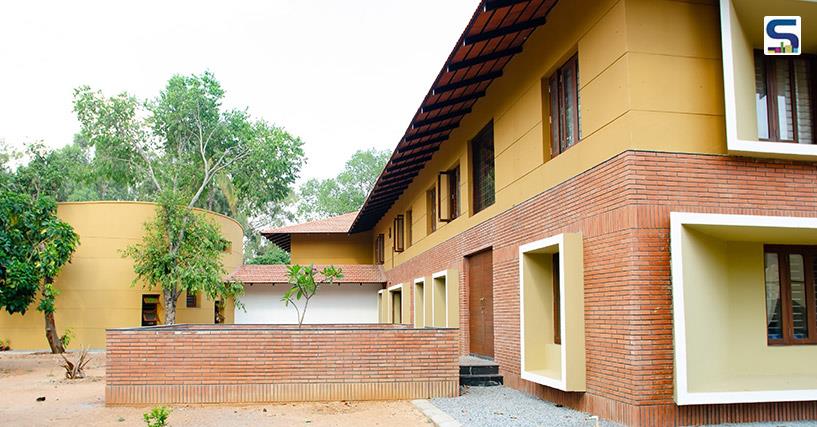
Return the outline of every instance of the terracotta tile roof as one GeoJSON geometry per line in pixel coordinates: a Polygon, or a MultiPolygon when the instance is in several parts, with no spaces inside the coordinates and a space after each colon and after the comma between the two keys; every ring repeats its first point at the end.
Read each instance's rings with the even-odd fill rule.
{"type": "Polygon", "coordinates": [[[347,233],[352,223],[357,216],[358,211],[356,211],[329,218],[303,223],[265,230],[260,233],[264,235],[273,234],[288,234],[311,233],[347,233]]]}
{"type": "MultiPolygon", "coordinates": [[[[230,275],[231,279],[239,280],[245,283],[287,283],[287,265],[243,265],[230,275]]],[[[341,269],[344,277],[336,283],[386,283],[386,281],[382,266],[374,265],[341,264],[335,266],[341,269]]],[[[319,270],[323,268],[323,265],[315,265],[319,270]]]]}
{"type": "Polygon", "coordinates": [[[372,229],[420,173],[465,117],[469,115],[477,102],[485,95],[494,80],[501,77],[504,69],[514,56],[522,52],[525,43],[534,31],[545,23],[547,16],[558,0],[482,0],[475,11],[414,116],[368,196],[350,231],[359,232],[372,229]]]}

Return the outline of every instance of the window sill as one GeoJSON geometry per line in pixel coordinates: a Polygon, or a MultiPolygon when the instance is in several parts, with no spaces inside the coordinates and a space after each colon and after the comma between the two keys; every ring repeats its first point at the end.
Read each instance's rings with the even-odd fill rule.
{"type": "Polygon", "coordinates": [[[774,158],[800,160],[817,160],[817,144],[801,144],[789,142],[758,141],[744,140],[733,138],[728,138],[727,143],[727,149],[729,154],[753,157],[774,158]]]}

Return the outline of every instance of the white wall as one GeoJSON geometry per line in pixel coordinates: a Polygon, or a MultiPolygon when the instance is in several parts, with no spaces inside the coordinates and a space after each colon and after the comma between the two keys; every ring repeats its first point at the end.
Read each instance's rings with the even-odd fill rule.
{"type": "MultiPolygon", "coordinates": [[[[377,323],[378,319],[377,306],[378,291],[383,287],[378,284],[344,284],[321,287],[315,297],[310,300],[304,323],[322,324],[333,323],[377,323]]],[[[245,294],[241,299],[246,311],[235,309],[235,324],[297,324],[296,310],[291,306],[285,306],[281,298],[283,294],[290,285],[278,284],[274,286],[270,284],[247,284],[245,288],[245,294]]]]}

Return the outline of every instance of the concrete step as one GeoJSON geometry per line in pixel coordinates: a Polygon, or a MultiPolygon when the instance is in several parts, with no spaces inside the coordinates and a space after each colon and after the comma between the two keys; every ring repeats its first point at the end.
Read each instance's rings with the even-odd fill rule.
{"type": "Polygon", "coordinates": [[[492,386],[498,386],[503,384],[503,378],[501,375],[491,374],[484,374],[482,375],[460,375],[460,385],[475,386],[479,387],[492,386]]]}
{"type": "Polygon", "coordinates": [[[460,365],[460,375],[498,375],[499,373],[498,365],[460,365]]]}

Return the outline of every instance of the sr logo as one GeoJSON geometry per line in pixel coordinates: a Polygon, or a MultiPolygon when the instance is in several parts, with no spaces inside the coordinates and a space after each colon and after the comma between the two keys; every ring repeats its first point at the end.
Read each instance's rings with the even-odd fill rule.
{"type": "Polygon", "coordinates": [[[764,19],[764,53],[767,55],[800,55],[801,21],[801,16],[766,16],[764,19]]]}

